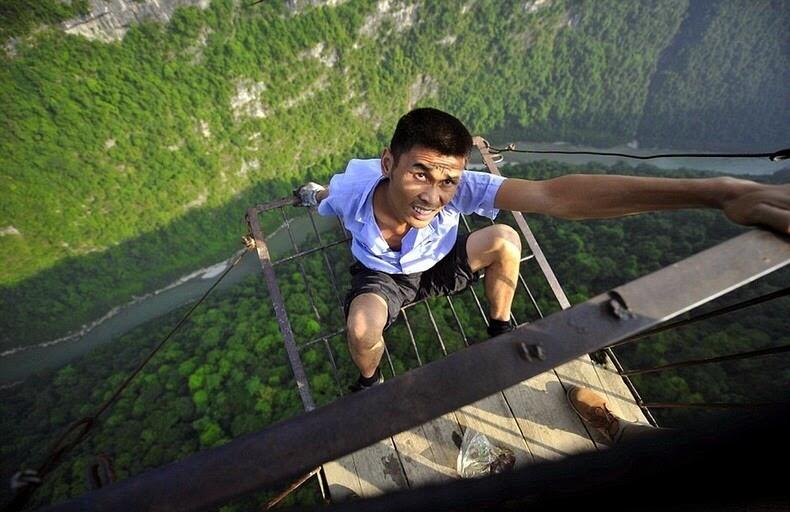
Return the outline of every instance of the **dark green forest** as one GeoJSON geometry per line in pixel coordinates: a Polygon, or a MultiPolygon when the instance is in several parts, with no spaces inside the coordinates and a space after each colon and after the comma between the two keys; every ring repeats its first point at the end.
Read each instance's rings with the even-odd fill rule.
{"type": "Polygon", "coordinates": [[[688,13],[674,41],[662,55],[658,70],[651,81],[650,89],[636,136],[643,145],[662,146],[673,140],[684,141],[685,146],[727,151],[744,150],[761,147],[778,149],[787,146],[787,121],[790,117],[790,91],[784,84],[790,83],[790,69],[786,65],[790,60],[790,9],[784,0],[761,0],[748,3],[726,1],[691,1],[688,13]]]}
{"type": "MultiPolygon", "coordinates": [[[[37,504],[59,501],[85,492],[85,468],[99,452],[112,455],[119,479],[131,476],[300,413],[300,402],[264,282],[260,276],[253,276],[227,292],[210,296],[104,417],[91,437],[55,471],[37,494],[37,504]]],[[[693,210],[647,214],[620,219],[570,222],[534,215],[527,218],[573,304],[743,232],[716,211],[693,210]]],[[[185,308],[135,330],[58,371],[36,375],[18,387],[0,392],[3,437],[2,476],[39,462],[54,435],[68,423],[91,412],[183,315],[185,308]]],[[[626,367],[636,367],[790,343],[786,320],[787,298],[655,336],[617,352],[626,367]]],[[[653,374],[635,380],[646,401],[734,402],[769,401],[790,391],[790,373],[785,355],[653,374]]],[[[300,259],[308,276],[305,282],[296,261],[278,266],[277,274],[297,341],[301,345],[342,328],[338,299],[348,285],[349,252],[345,244],[328,249],[327,259],[341,284],[339,292],[331,285],[325,259],[318,252],[300,259]]],[[[323,342],[306,346],[300,351],[314,397],[320,406],[337,398],[357,375],[341,334],[328,339],[337,369],[335,373],[323,342]]],[[[395,373],[400,374],[418,365],[402,318],[385,334],[395,373]]],[[[423,363],[443,356],[422,306],[407,310],[423,363]]],[[[432,299],[430,304],[448,352],[464,349],[462,337],[445,299],[432,299]]],[[[486,339],[484,324],[468,291],[453,299],[470,343],[486,339]]],[[[504,168],[507,175],[542,180],[578,170],[571,167],[541,162],[504,168]]],[[[527,260],[522,270],[544,315],[558,310],[533,260],[527,260]]],[[[718,305],[772,291],[786,285],[788,272],[784,270],[719,300],[718,305]]],[[[525,293],[519,292],[512,310],[519,323],[539,318],[525,293]]],[[[655,412],[662,425],[682,426],[699,419],[702,413],[655,412]]],[[[620,167],[611,171],[600,167],[585,171],[659,174],[655,169],[620,167]]],[[[309,487],[293,499],[309,504],[320,498],[309,487]]],[[[322,234],[325,243],[339,239],[343,234],[333,231],[322,234]]],[[[252,501],[228,506],[225,510],[248,510],[252,501]]],[[[696,178],[702,174],[688,171],[671,175],[696,178]]],[[[472,228],[488,223],[472,218],[472,228]]],[[[388,364],[383,362],[385,376],[393,375],[388,364]]],[[[509,215],[503,213],[498,221],[510,222],[509,215]]],[[[315,239],[303,243],[302,250],[314,244],[315,239]]]]}
{"type": "Polygon", "coordinates": [[[249,205],[282,195],[304,180],[324,181],[351,157],[377,155],[399,116],[415,104],[448,109],[469,124],[470,130],[502,140],[524,137],[608,145],[628,141],[643,132],[656,146],[713,148],[736,139],[761,150],[780,145],[787,126],[787,93],[776,73],[787,73],[788,66],[766,64],[787,62],[787,31],[776,31],[788,14],[787,3],[763,1],[746,10],[735,0],[714,1],[701,16],[688,1],[643,2],[554,0],[533,11],[527,3],[501,1],[393,3],[386,14],[377,17],[378,2],[361,0],[288,12],[284,2],[264,2],[251,6],[230,0],[214,0],[208,9],[179,7],[168,24],[146,22],[131,26],[123,40],[106,44],[45,26],[86,8],[84,2],[44,2],[38,11],[22,0],[3,0],[2,33],[17,36],[13,51],[0,51],[0,304],[0,346],[3,350],[58,338],[105,314],[113,307],[165,285],[188,272],[223,259],[236,248],[243,230],[239,214],[249,205]],[[707,132],[691,125],[680,136],[678,118],[704,120],[707,132]],[[701,76],[697,81],[671,81],[674,76],[701,76]],[[705,106],[703,112],[688,113],[685,104],[705,106]],[[646,104],[655,106],[647,124],[646,104]],[[734,134],[722,139],[714,129],[734,134]]]}

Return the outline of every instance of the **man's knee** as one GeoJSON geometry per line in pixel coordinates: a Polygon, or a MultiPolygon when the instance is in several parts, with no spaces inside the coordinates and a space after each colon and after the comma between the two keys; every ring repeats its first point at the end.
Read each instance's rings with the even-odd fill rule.
{"type": "Polygon", "coordinates": [[[350,305],[346,325],[349,344],[361,350],[370,350],[381,341],[383,331],[387,321],[388,313],[386,301],[379,295],[372,293],[365,293],[354,298],[350,305]]]}
{"type": "Polygon", "coordinates": [[[502,224],[495,224],[470,234],[467,244],[467,252],[470,266],[474,272],[501,262],[511,263],[519,261],[521,256],[521,242],[518,234],[512,227],[502,224]]]}
{"type": "Polygon", "coordinates": [[[502,224],[491,225],[493,233],[492,249],[498,254],[500,260],[515,261],[519,260],[521,256],[521,240],[517,232],[510,226],[502,224]]]}

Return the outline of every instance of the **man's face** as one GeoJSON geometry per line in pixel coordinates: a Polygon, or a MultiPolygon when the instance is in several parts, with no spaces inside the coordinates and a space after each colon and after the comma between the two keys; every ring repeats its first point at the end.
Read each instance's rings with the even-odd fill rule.
{"type": "Polygon", "coordinates": [[[405,153],[401,154],[396,164],[393,156],[389,149],[385,149],[382,158],[382,172],[390,178],[387,193],[388,201],[398,222],[404,222],[417,229],[427,226],[432,220],[454,197],[463,171],[466,165],[466,159],[462,157],[444,155],[434,150],[420,146],[416,146],[405,153]]]}

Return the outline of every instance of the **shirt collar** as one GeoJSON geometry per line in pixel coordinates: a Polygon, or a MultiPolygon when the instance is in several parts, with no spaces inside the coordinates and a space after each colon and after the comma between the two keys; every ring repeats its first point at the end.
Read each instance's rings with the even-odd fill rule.
{"type": "Polygon", "coordinates": [[[373,180],[364,191],[362,200],[359,201],[355,214],[355,220],[359,222],[365,222],[368,216],[373,216],[373,192],[377,186],[385,177],[384,175],[379,175],[377,179],[373,180]]]}

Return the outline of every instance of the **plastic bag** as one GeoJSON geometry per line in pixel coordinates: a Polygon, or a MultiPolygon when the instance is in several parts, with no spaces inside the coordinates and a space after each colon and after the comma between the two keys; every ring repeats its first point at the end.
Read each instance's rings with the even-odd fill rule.
{"type": "Polygon", "coordinates": [[[513,453],[510,449],[498,447],[492,444],[485,435],[470,428],[466,428],[457,461],[457,472],[463,478],[473,478],[512,470],[515,464],[515,458],[513,453]]]}

